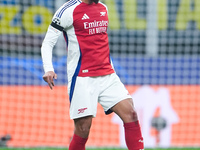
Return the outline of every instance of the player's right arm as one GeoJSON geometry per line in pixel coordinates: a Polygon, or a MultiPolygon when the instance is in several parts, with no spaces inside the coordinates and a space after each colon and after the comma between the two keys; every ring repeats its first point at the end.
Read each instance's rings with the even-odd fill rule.
{"type": "Polygon", "coordinates": [[[43,76],[44,82],[45,80],[48,84],[51,90],[52,88],[53,90],[53,86],[56,85],[54,83],[54,79],[57,79],[57,74],[53,71],[50,71],[46,72],[43,76]]]}
{"type": "Polygon", "coordinates": [[[55,45],[57,41],[59,36],[60,36],[62,32],[58,30],[50,25],[47,32],[42,44],[41,51],[42,58],[43,62],[43,66],[45,73],[49,71],[54,71],[53,65],[52,62],[52,54],[53,48],[55,45]]]}
{"type": "Polygon", "coordinates": [[[52,52],[55,45],[57,41],[63,30],[63,27],[61,26],[56,22],[53,21],[56,20],[55,16],[54,14],[51,25],[49,25],[47,32],[43,41],[41,49],[41,53],[43,64],[43,66],[45,74],[43,76],[44,81],[47,82],[51,90],[52,88],[53,90],[54,83],[54,79],[57,79],[57,75],[54,71],[52,60],[52,52]]]}
{"type": "Polygon", "coordinates": [[[53,48],[55,45],[57,41],[59,36],[61,35],[62,31],[57,29],[51,25],[50,25],[47,32],[45,37],[43,43],[42,42],[41,52],[43,64],[43,66],[45,73],[43,76],[44,81],[47,82],[51,90],[53,88],[54,84],[54,83],[53,79],[57,79],[57,75],[55,74],[52,62],[52,54],[53,48]]]}
{"type": "Polygon", "coordinates": [[[59,37],[62,33],[64,29],[65,28],[69,27],[72,23],[72,19],[71,19],[69,11],[69,10],[65,8],[67,7],[64,5],[57,10],[53,17],[51,25],[49,25],[46,35],[42,44],[41,51],[43,66],[45,73],[43,76],[43,78],[48,84],[51,89],[54,85],[53,79],[57,79],[57,75],[55,74],[52,62],[52,54],[53,48],[55,45],[59,37]]]}

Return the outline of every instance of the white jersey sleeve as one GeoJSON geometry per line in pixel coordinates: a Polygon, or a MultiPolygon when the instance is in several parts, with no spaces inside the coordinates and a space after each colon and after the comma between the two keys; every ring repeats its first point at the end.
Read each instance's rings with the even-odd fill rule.
{"type": "Polygon", "coordinates": [[[69,27],[73,24],[73,19],[71,18],[73,18],[71,10],[72,9],[68,7],[69,4],[68,3],[70,2],[66,3],[57,10],[53,17],[51,25],[52,26],[56,28],[61,31],[64,29],[68,28],[69,27]]]}
{"type": "Polygon", "coordinates": [[[44,39],[43,44],[42,42],[41,52],[43,63],[43,67],[45,72],[51,71],[55,71],[54,70],[52,62],[52,52],[53,48],[55,45],[57,41],[59,36],[60,36],[62,32],[58,30],[51,26],[49,26],[48,30],[44,39]]]}
{"type": "Polygon", "coordinates": [[[43,63],[43,67],[45,72],[51,71],[55,71],[54,70],[52,62],[52,51],[57,41],[63,30],[69,27],[73,24],[72,8],[70,7],[79,2],[80,4],[80,2],[76,0],[73,0],[69,1],[60,7],[56,12],[53,17],[51,25],[49,27],[43,42],[42,44],[41,51],[43,63]]]}

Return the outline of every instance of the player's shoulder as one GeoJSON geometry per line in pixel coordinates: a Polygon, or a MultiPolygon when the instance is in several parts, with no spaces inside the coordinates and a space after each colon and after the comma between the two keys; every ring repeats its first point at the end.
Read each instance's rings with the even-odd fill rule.
{"type": "Polygon", "coordinates": [[[83,1],[80,0],[70,0],[68,1],[61,6],[57,11],[55,15],[57,16],[55,17],[61,18],[63,14],[67,11],[73,11],[73,9],[83,1]]]}
{"type": "Polygon", "coordinates": [[[98,3],[107,10],[108,10],[107,6],[103,3],[101,2],[98,3]]]}

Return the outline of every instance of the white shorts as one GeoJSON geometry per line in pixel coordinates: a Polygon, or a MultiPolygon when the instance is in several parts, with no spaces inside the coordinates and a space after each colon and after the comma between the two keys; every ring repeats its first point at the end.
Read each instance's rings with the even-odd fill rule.
{"type": "Polygon", "coordinates": [[[100,103],[104,110],[106,114],[113,112],[109,109],[111,108],[116,104],[121,101],[128,98],[132,98],[131,97],[127,90],[120,80],[116,73],[112,74],[103,76],[93,77],[77,77],[75,82],[74,84],[70,82],[69,82],[68,86],[69,85],[68,89],[70,97],[70,118],[73,119],[79,118],[91,115],[91,116],[95,117],[97,112],[97,104],[100,103]]]}

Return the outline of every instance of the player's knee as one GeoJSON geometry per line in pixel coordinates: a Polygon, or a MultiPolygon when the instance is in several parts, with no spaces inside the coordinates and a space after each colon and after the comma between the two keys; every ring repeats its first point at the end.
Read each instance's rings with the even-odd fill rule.
{"type": "Polygon", "coordinates": [[[134,121],[138,120],[137,112],[133,109],[132,114],[132,116],[134,121]]]}
{"type": "Polygon", "coordinates": [[[87,123],[85,124],[79,125],[78,127],[80,132],[85,133],[85,134],[89,133],[91,125],[87,123]]]}
{"type": "Polygon", "coordinates": [[[127,117],[126,122],[133,122],[138,120],[137,113],[132,107],[131,109],[127,110],[126,117],[126,119],[127,117]]]}
{"type": "Polygon", "coordinates": [[[125,113],[127,118],[128,118],[128,122],[131,122],[139,120],[138,119],[137,113],[135,109],[134,110],[134,106],[132,100],[133,99],[129,99],[129,102],[131,103],[127,104],[127,106],[124,112],[127,112],[125,113]]]}
{"type": "Polygon", "coordinates": [[[92,120],[91,118],[80,118],[82,119],[75,120],[75,134],[76,134],[84,138],[88,137],[90,131],[92,120]]]}

